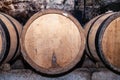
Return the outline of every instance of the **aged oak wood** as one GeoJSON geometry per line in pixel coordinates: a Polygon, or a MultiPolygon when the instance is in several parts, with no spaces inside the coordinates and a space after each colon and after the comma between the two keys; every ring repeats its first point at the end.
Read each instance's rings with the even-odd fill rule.
{"type": "Polygon", "coordinates": [[[84,32],[81,26],[78,21],[69,14],[63,11],[57,10],[45,10],[37,13],[33,16],[31,18],[24,27],[21,39],[22,52],[25,59],[34,69],[40,72],[47,74],[59,74],[67,71],[74,67],[81,59],[83,54],[83,52],[85,45],[85,41],[84,32]]]}
{"type": "Polygon", "coordinates": [[[119,38],[120,40],[119,34],[120,36],[120,13],[112,12],[113,13],[109,13],[102,15],[98,16],[91,21],[86,24],[85,28],[87,39],[87,43],[86,41],[87,45],[86,44],[87,51],[88,53],[91,58],[95,58],[93,59],[97,61],[103,60],[102,61],[106,66],[107,67],[113,71],[117,73],[120,73],[120,51],[119,53],[120,47],[120,42],[119,38]]]}
{"type": "Polygon", "coordinates": [[[107,60],[116,67],[119,68],[120,68],[120,18],[119,17],[117,18],[110,23],[106,29],[103,35],[102,44],[103,52],[106,57],[107,60]]]}
{"type": "MultiPolygon", "coordinates": [[[[84,26],[85,34],[86,39],[88,39],[88,36],[90,28],[92,28],[93,23],[94,25],[95,20],[96,20],[100,17],[101,17],[101,15],[96,17],[91,20],[84,26]]],[[[93,55],[90,51],[88,45],[89,47],[88,41],[86,41],[86,45],[85,49],[87,53],[88,57],[94,61],[95,61],[99,58],[98,57],[95,53],[94,57],[93,55]],[[97,58],[96,59],[96,57],[97,57],[97,58]]]]}
{"type": "Polygon", "coordinates": [[[20,47],[20,42],[19,39],[20,41],[20,36],[22,28],[19,22],[18,22],[14,19],[8,15],[4,14],[5,13],[0,13],[0,65],[4,63],[9,62],[15,58],[19,53],[20,49],[19,51],[20,47]]]}
{"type": "Polygon", "coordinates": [[[87,42],[85,43],[87,43],[86,47],[86,51],[87,51],[91,58],[93,58],[93,54],[94,56],[94,60],[99,61],[99,57],[98,57],[95,47],[96,49],[95,44],[95,37],[98,29],[102,22],[111,15],[115,13],[106,13],[108,14],[103,14],[98,16],[94,18],[85,25],[85,31],[87,42]]]}

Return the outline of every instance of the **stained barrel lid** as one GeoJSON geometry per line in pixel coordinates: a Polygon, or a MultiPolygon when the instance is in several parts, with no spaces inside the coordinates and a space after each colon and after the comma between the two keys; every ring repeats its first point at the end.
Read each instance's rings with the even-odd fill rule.
{"type": "Polygon", "coordinates": [[[25,60],[36,70],[43,73],[48,74],[59,74],[67,71],[74,67],[81,59],[82,57],[85,45],[85,41],[84,32],[81,26],[77,20],[69,14],[64,11],[56,10],[45,10],[40,12],[39,12],[32,16],[25,26],[23,30],[22,36],[21,39],[22,52],[25,60]]]}

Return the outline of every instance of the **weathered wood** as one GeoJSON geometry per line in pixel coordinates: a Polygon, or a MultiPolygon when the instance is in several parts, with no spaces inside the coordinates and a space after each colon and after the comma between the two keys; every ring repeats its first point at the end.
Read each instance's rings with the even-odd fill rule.
{"type": "Polygon", "coordinates": [[[99,61],[101,59],[104,64],[109,68],[114,71],[118,73],[120,73],[120,65],[119,61],[120,61],[119,55],[120,43],[120,36],[119,38],[120,32],[119,24],[120,18],[119,20],[120,16],[120,13],[115,13],[111,12],[113,13],[107,13],[103,15],[99,16],[101,17],[98,16],[98,18],[95,18],[89,22],[88,23],[85,27],[86,34],[87,38],[87,51],[90,56],[95,59],[93,60],[99,61]],[[92,56],[90,55],[91,53],[92,55],[92,56]],[[100,59],[98,57],[99,55],[100,59]]]}
{"type": "Polygon", "coordinates": [[[110,23],[106,29],[103,35],[102,44],[103,52],[106,57],[107,60],[116,67],[119,68],[120,68],[120,57],[119,59],[120,55],[120,36],[119,38],[120,34],[120,17],[117,18],[110,23]]]}
{"type": "MultiPolygon", "coordinates": [[[[89,21],[84,27],[84,30],[85,30],[85,37],[86,37],[86,39],[88,39],[88,33],[89,33],[89,30],[97,18],[97,19],[102,16],[98,16],[89,21]]],[[[89,46],[88,41],[86,42],[86,47],[85,50],[86,50],[87,54],[89,56],[89,58],[95,61],[98,59],[98,56],[96,56],[96,54],[94,54],[94,58],[91,52],[89,51],[89,47],[88,46],[89,46]],[[96,58],[97,57],[97,58],[96,58]]]]}
{"type": "Polygon", "coordinates": [[[21,39],[22,52],[25,59],[30,65],[38,71],[48,74],[57,74],[65,72],[69,70],[75,66],[81,59],[83,54],[83,51],[85,46],[85,42],[84,33],[82,28],[78,21],[75,19],[69,14],[63,11],[55,10],[44,10],[44,11],[37,13],[28,21],[23,30],[22,36],[21,39]]]}
{"type": "Polygon", "coordinates": [[[104,14],[98,16],[94,18],[85,25],[85,31],[87,42],[86,46],[87,44],[86,49],[86,50],[88,54],[91,58],[94,58],[95,61],[99,61],[99,60],[95,47],[96,49],[95,44],[95,38],[97,31],[99,27],[103,21],[104,20],[108,17],[114,13],[109,13],[107,14],[108,13],[104,14]],[[91,46],[92,46],[92,47],[91,48],[91,46]],[[93,57],[93,56],[94,56],[95,57],[93,57]]]}
{"type": "Polygon", "coordinates": [[[9,16],[5,14],[1,13],[0,14],[0,62],[1,64],[4,63],[11,61],[12,59],[16,57],[16,55],[20,54],[18,53],[20,52],[18,52],[20,47],[19,40],[20,35],[22,28],[21,26],[16,20],[9,16]]]}

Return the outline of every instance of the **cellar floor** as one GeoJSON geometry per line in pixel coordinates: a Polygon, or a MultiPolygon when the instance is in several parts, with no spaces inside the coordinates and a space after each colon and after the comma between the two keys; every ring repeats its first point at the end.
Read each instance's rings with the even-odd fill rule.
{"type": "Polygon", "coordinates": [[[91,72],[90,69],[84,68],[79,68],[81,69],[77,69],[70,73],[63,76],[57,77],[52,78],[50,77],[43,76],[32,71],[28,69],[29,70],[25,69],[19,69],[7,71],[0,71],[0,80],[120,80],[120,75],[115,74],[112,72],[106,69],[100,69],[94,72],[91,72]]]}

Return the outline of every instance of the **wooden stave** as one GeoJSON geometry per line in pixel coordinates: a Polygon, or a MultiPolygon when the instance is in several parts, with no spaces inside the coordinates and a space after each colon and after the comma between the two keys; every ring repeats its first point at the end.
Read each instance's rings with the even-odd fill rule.
{"type": "Polygon", "coordinates": [[[7,61],[4,62],[11,62],[15,60],[20,54],[21,49],[20,51],[21,47],[20,46],[20,38],[22,30],[22,25],[16,20],[10,16],[5,14],[3,15],[7,16],[13,23],[15,27],[16,25],[17,34],[19,39],[18,40],[19,44],[18,42],[18,49],[16,53],[14,54],[10,60],[6,59],[7,61]]]}
{"type": "Polygon", "coordinates": [[[90,29],[97,19],[99,19],[102,15],[98,16],[97,16],[88,22],[84,27],[85,32],[86,42],[85,50],[87,55],[92,61],[96,62],[98,58],[96,60],[95,58],[91,51],[89,50],[88,39],[89,34],[90,30],[90,29]]]}
{"type": "MultiPolygon", "coordinates": [[[[96,41],[91,41],[90,34],[91,36],[93,35],[89,33],[91,33],[91,28],[92,30],[97,21],[100,21],[98,20],[107,15],[111,15],[115,13],[111,12],[110,13],[106,13],[98,16],[94,18],[85,25],[85,29],[86,37],[87,41],[86,39],[86,50],[88,57],[94,61],[95,62],[99,62],[100,60],[98,56],[97,52],[93,54],[94,53],[90,50],[91,48],[91,47],[89,43],[91,43],[88,41],[94,42],[96,41]]],[[[95,44],[93,47],[95,48],[95,44]]],[[[103,19],[103,21],[104,21],[104,20],[103,19]]],[[[102,22],[102,21],[101,20],[101,22],[102,22]]],[[[99,27],[99,26],[98,25],[98,27],[99,27]]]]}
{"type": "Polygon", "coordinates": [[[109,24],[110,23],[114,20],[118,18],[119,16],[120,18],[120,13],[118,12],[112,15],[108,18],[106,19],[104,23],[102,23],[100,27],[104,27],[102,28],[101,29],[101,30],[97,32],[97,35],[100,35],[98,36],[96,36],[96,45],[95,45],[97,49],[96,49],[99,57],[100,59],[104,64],[107,68],[114,72],[118,74],[120,74],[120,68],[115,67],[114,64],[113,64],[107,60],[105,56],[104,55],[103,51],[100,47],[102,46],[102,42],[100,41],[102,41],[102,37],[106,29],[109,24]],[[98,38],[98,39],[97,40],[97,38],[98,38]],[[99,44],[99,45],[98,46],[98,44],[99,44]]]}
{"type": "MultiPolygon", "coordinates": [[[[94,46],[96,50],[96,55],[100,58],[97,58],[98,61],[102,61],[103,64],[109,69],[114,72],[118,74],[120,74],[120,69],[114,66],[114,64],[110,64],[112,63],[108,61],[105,56],[102,50],[102,37],[107,27],[111,22],[119,17],[120,17],[120,13],[118,12],[114,12],[113,14],[109,16],[104,20],[103,21],[99,27],[99,29],[96,31],[95,40],[95,46],[94,46]],[[101,30],[100,28],[101,27],[101,30]]],[[[95,57],[93,53],[92,55],[95,60],[95,57]]]]}
{"type": "MultiPolygon", "coordinates": [[[[4,53],[6,53],[6,47],[8,46],[9,47],[6,43],[6,42],[8,42],[8,45],[10,41],[9,41],[9,37],[6,37],[7,36],[6,34],[8,34],[8,30],[6,28],[2,28],[2,24],[1,23],[2,23],[1,19],[0,19],[0,30],[1,30],[1,34],[3,35],[1,37],[2,38],[2,49],[1,49],[1,54],[0,54],[0,64],[2,64],[2,61],[4,57],[4,53]],[[5,29],[7,30],[6,32],[4,32],[5,31],[5,29]]],[[[8,36],[9,36],[9,35],[8,36]]]]}
{"type": "Polygon", "coordinates": [[[28,58],[24,47],[24,40],[25,34],[27,30],[27,29],[32,22],[33,21],[39,17],[46,14],[52,14],[53,13],[62,15],[69,18],[71,20],[74,22],[79,30],[79,32],[82,34],[80,35],[84,38],[81,38],[81,40],[83,44],[82,45],[83,47],[81,47],[81,51],[79,52],[83,52],[84,51],[84,46],[85,42],[84,33],[83,35],[84,31],[80,26],[81,26],[77,20],[71,16],[72,15],[68,13],[68,12],[56,9],[46,9],[48,10],[44,10],[39,12],[34,15],[32,15],[34,16],[30,18],[24,28],[22,34],[20,41],[21,43],[21,49],[24,59],[37,71],[41,73],[51,75],[64,73],[68,71],[73,68],[76,64],[75,63],[78,63],[79,60],[80,62],[81,58],[79,59],[78,57],[76,61],[78,61],[76,62],[75,61],[72,65],[68,65],[71,67],[68,68],[67,66],[66,68],[54,71],[55,70],[51,71],[53,70],[46,70],[43,68],[41,68],[35,64],[33,64],[35,63],[31,61],[33,60],[30,60],[29,56],[28,58]],[[67,16],[63,14],[65,13],[66,14],[67,12],[67,16]],[[81,33],[80,31],[81,29],[81,33]]]}
{"type": "MultiPolygon", "coordinates": [[[[9,42],[10,49],[12,46],[13,48],[12,49],[15,51],[13,53],[9,52],[12,50],[9,49],[8,53],[3,53],[5,52],[2,53],[1,58],[0,65],[4,63],[8,63],[10,61],[17,56],[14,56],[19,54],[19,52],[18,52],[20,48],[20,43],[19,45],[20,41],[19,43],[20,32],[21,28],[22,28],[19,22],[18,22],[14,19],[8,15],[3,13],[0,13],[2,23],[4,23],[5,25],[4,28],[5,26],[8,31],[10,41],[9,42]],[[11,42],[13,37],[13,40],[15,36],[12,35],[11,34],[11,33],[15,35],[17,36],[15,37],[19,38],[17,39],[16,40],[17,43],[11,42]],[[14,45],[11,46],[11,43],[14,44],[14,45]],[[13,46],[15,45],[16,43],[16,47],[13,46]],[[9,24],[5,24],[7,22],[9,24]],[[9,27],[7,26],[10,25],[9,27]],[[18,25],[15,25],[16,24],[18,25]],[[19,28],[16,28],[17,27],[19,28]],[[11,29],[12,28],[14,29],[11,29]]],[[[6,40],[5,45],[8,43],[6,40]]],[[[4,40],[7,39],[6,37],[4,40]]],[[[6,48],[5,46],[4,49],[6,48]]],[[[4,30],[3,32],[5,32],[4,30]]]]}

